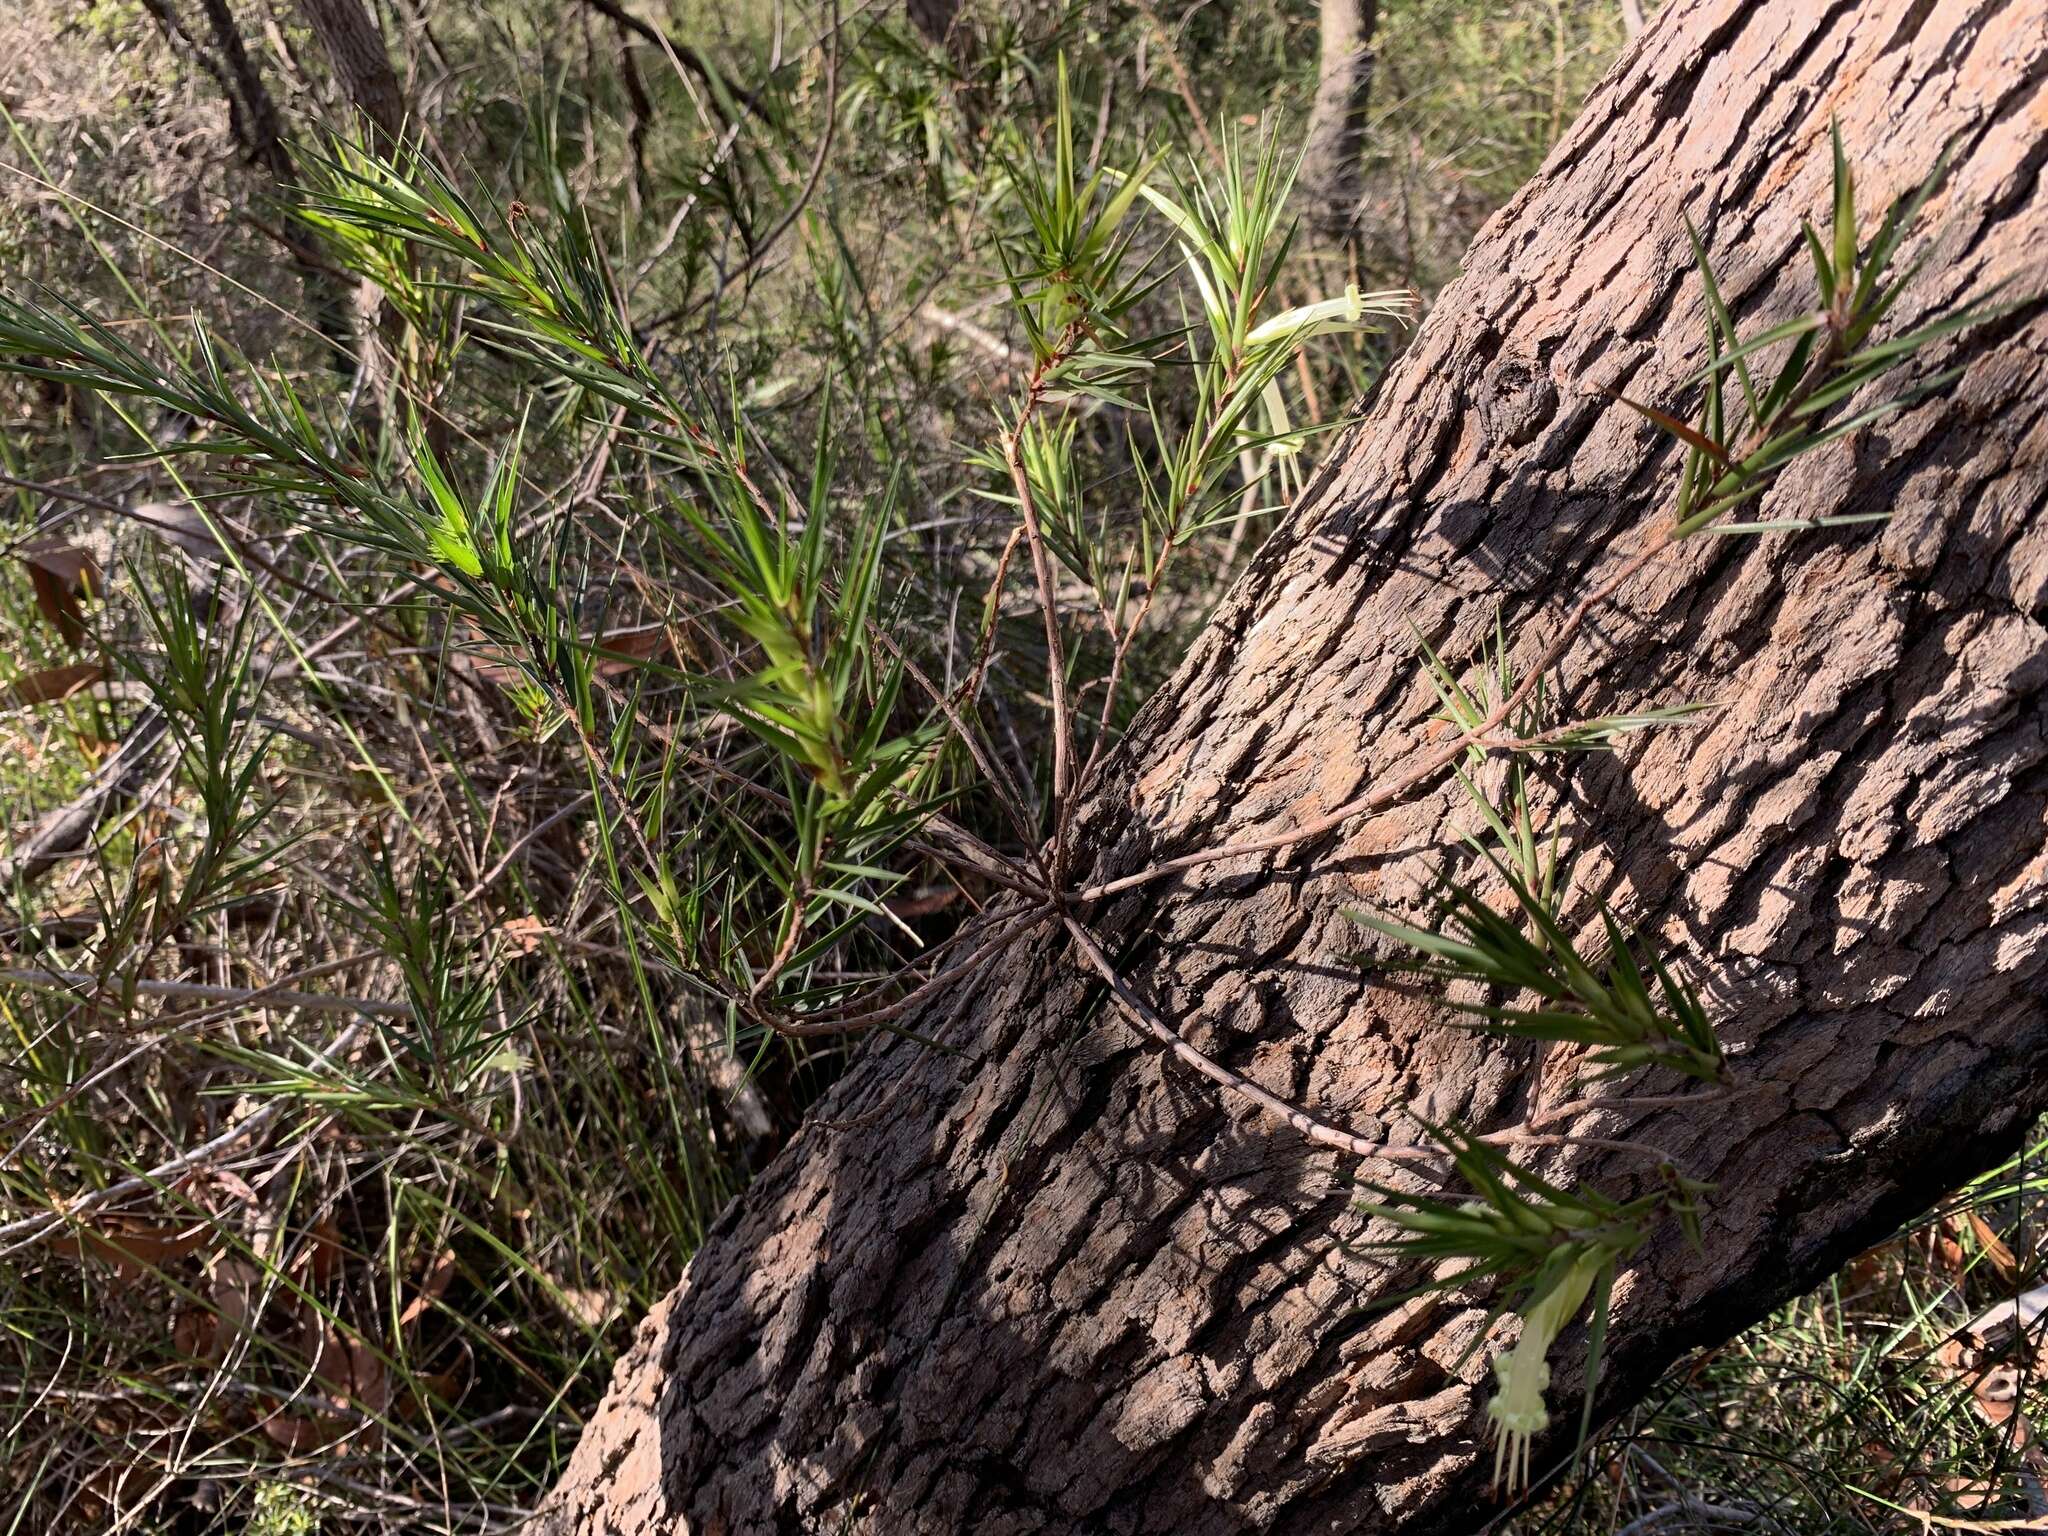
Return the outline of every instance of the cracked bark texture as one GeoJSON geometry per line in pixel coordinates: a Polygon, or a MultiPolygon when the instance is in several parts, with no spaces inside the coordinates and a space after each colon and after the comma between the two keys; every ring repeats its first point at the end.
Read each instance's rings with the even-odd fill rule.
{"type": "MultiPolygon", "coordinates": [[[[1486,1519],[1485,1350],[1460,1365],[1485,1307],[1458,1297],[1371,1308],[1415,1280],[1349,1255],[1358,1171],[1211,1088],[1137,1038],[1051,927],[914,1022],[962,1054],[873,1039],[809,1127],[722,1218],[675,1292],[647,1318],[538,1526],[551,1534],[1448,1532],[1486,1519]]],[[[1703,727],[1652,734],[1570,772],[1556,798],[1578,881],[1684,956],[1731,1045],[1742,1097],[1681,1108],[1586,1114],[1571,1130],[1645,1138],[1717,1185],[1700,1260],[1671,1236],[1652,1243],[1618,1285],[1603,1396],[1616,1408],[1685,1349],[1727,1337],[2009,1149],[2048,1102],[2048,705],[2048,311],[2030,302],[1926,366],[1968,360],[1955,388],[1794,467],[1762,507],[1771,517],[1891,510],[1889,524],[1678,545],[1598,614],[1561,669],[1573,712],[1713,699],[1727,706],[1703,727]]],[[[1605,390],[1681,408],[1704,338],[1681,214],[1704,230],[1729,300],[1749,328],[1794,314],[1808,294],[1798,221],[1827,207],[1828,121],[1840,120],[1870,227],[1954,138],[1954,170],[1906,254],[1928,256],[1899,326],[2007,278],[2038,295],[2048,243],[2048,0],[1873,0],[1866,4],[1677,0],[1630,49],[1535,180],[1492,221],[1374,402],[1137,725],[1079,826],[1084,881],[1299,824],[1398,767],[1431,731],[1411,624],[1450,656],[1473,656],[1501,604],[1532,654],[1571,601],[1662,514],[1673,449],[1605,390]]],[[[1087,916],[1123,969],[1203,1049],[1332,1120],[1412,1141],[1415,1115],[1500,1127],[1568,1091],[1572,1061],[1453,1028],[1438,1007],[1363,985],[1347,906],[1408,906],[1469,815],[1442,789],[1283,853],[1212,864],[1112,900],[1087,916]]],[[[1642,1165],[1569,1148],[1541,1166],[1625,1190],[1642,1165]]],[[[1574,1328],[1555,1350],[1554,1419],[1575,1421],[1584,1337],[1574,1328]]]]}
{"type": "Polygon", "coordinates": [[[1363,199],[1364,162],[1374,64],[1372,45],[1377,22],[1377,0],[1319,0],[1319,81],[1306,127],[1302,162],[1297,179],[1306,214],[1325,238],[1349,243],[1354,237],[1363,199]]]}

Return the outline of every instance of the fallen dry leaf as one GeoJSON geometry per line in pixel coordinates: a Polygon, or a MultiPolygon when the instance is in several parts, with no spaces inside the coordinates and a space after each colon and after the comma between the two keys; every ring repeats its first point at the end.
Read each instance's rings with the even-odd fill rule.
{"type": "Polygon", "coordinates": [[[72,648],[84,644],[85,628],[80,598],[94,595],[104,589],[103,578],[94,556],[84,548],[44,539],[25,546],[17,553],[29,573],[39,611],[72,648]]]}
{"type": "Polygon", "coordinates": [[[284,1413],[283,1405],[272,1401],[259,1425],[268,1437],[285,1450],[298,1455],[309,1454],[338,1439],[337,1435],[327,1427],[311,1419],[284,1413]]]}
{"type": "Polygon", "coordinates": [[[339,1274],[345,1255],[338,1226],[332,1215],[320,1217],[310,1228],[307,1252],[309,1277],[315,1286],[326,1286],[339,1274]]]}
{"type": "Polygon", "coordinates": [[[0,691],[0,708],[29,707],[62,700],[103,681],[106,674],[101,663],[89,662],[42,668],[22,674],[0,691]]]}
{"type": "MultiPolygon", "coordinates": [[[[667,629],[659,624],[641,628],[608,632],[587,641],[593,653],[593,674],[600,679],[612,679],[636,670],[643,664],[669,650],[671,642],[667,629]]],[[[503,686],[517,686],[525,677],[509,653],[489,639],[474,621],[464,618],[463,623],[470,642],[452,652],[459,662],[487,681],[503,686]]]]}
{"type": "Polygon", "coordinates": [[[2021,1276],[2021,1266],[2011,1249],[1977,1210],[1973,1209],[1967,1212],[1968,1223],[1986,1258],[1992,1265],[2001,1280],[2008,1284],[2016,1283],[2021,1276]]]}
{"type": "Polygon", "coordinates": [[[422,1397],[430,1396],[444,1403],[455,1403],[466,1390],[473,1374],[474,1362],[473,1353],[467,1343],[459,1343],[457,1357],[446,1369],[437,1372],[411,1374],[409,1378],[415,1392],[398,1406],[402,1415],[411,1416],[418,1412],[422,1397]]]}
{"type": "Polygon", "coordinates": [[[1930,1231],[1929,1238],[1932,1259],[1950,1278],[1961,1279],[1968,1267],[1967,1256],[1962,1246],[1951,1233],[1955,1228],[1951,1219],[1942,1223],[1939,1229],[1930,1231]]]}
{"type": "Polygon", "coordinates": [[[904,919],[928,916],[946,909],[958,900],[961,894],[957,887],[948,886],[937,889],[920,891],[900,898],[890,900],[886,904],[891,914],[904,919]]]}
{"type": "Polygon", "coordinates": [[[1872,1288],[1882,1280],[1889,1265],[1891,1245],[1886,1244],[1866,1250],[1849,1261],[1843,1272],[1842,1285],[1846,1292],[1855,1293],[1872,1288]]]}
{"type": "Polygon", "coordinates": [[[98,1228],[81,1228],[50,1241],[51,1252],[78,1259],[89,1257],[113,1264],[124,1281],[133,1281],[201,1247],[213,1230],[210,1222],[152,1223],[125,1221],[117,1218],[98,1228]]]}
{"type": "Polygon", "coordinates": [[[445,1292],[457,1273],[457,1261],[453,1250],[444,1250],[421,1280],[419,1289],[402,1310],[399,1321],[400,1329],[409,1329],[445,1292]]]}
{"type": "Polygon", "coordinates": [[[558,1287],[559,1304],[566,1315],[583,1326],[594,1329],[602,1326],[613,1313],[614,1302],[610,1293],[595,1288],[558,1287]]]}
{"type": "Polygon", "coordinates": [[[532,954],[540,948],[544,939],[555,931],[537,915],[525,914],[508,920],[498,926],[497,932],[520,954],[532,954]]]}
{"type": "Polygon", "coordinates": [[[593,645],[598,654],[593,667],[596,676],[603,678],[615,677],[636,670],[640,664],[657,656],[669,648],[669,638],[665,628],[657,625],[641,629],[617,631],[600,636],[593,645]]]}
{"type": "Polygon", "coordinates": [[[220,1332],[218,1320],[213,1312],[203,1307],[189,1307],[180,1310],[173,1322],[172,1343],[178,1354],[191,1359],[211,1361],[217,1358],[216,1349],[220,1332]]]}
{"type": "Polygon", "coordinates": [[[357,1335],[343,1330],[309,1305],[301,1312],[300,1347],[315,1378],[328,1388],[337,1402],[353,1402],[371,1414],[380,1414],[389,1406],[389,1377],[376,1351],[357,1335]]]}
{"type": "Polygon", "coordinates": [[[209,1294],[216,1323],[214,1359],[224,1354],[232,1341],[251,1332],[255,1324],[263,1280],[262,1271],[253,1263],[237,1257],[226,1257],[217,1262],[212,1271],[209,1294]]]}

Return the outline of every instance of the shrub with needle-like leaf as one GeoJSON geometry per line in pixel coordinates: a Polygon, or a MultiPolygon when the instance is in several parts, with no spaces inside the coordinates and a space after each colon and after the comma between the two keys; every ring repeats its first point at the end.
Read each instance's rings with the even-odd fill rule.
{"type": "MultiPolygon", "coordinates": [[[[1582,1048],[1603,1079],[1659,1066],[1713,1084],[1727,1072],[1718,1036],[1696,993],[1649,940],[1627,932],[1604,902],[1595,904],[1605,955],[1583,954],[1563,921],[1557,829],[1539,839],[1527,772],[1534,759],[1608,749],[1641,730],[1685,724],[1712,704],[1624,711],[1553,725],[1546,723],[1549,670],[1590,606],[1583,600],[1535,669],[1517,677],[1503,621],[1468,679],[1417,636],[1442,723],[1464,744],[1453,774],[1492,834],[1492,847],[1466,835],[1511,898],[1502,912],[1475,886],[1444,877],[1430,928],[1364,912],[1353,916],[1397,947],[1370,967],[1445,986],[1444,1004],[1479,1029],[1582,1048]],[[1495,757],[1507,759],[1507,805],[1498,807],[1479,782],[1495,757]]],[[[1685,445],[1668,523],[1656,527],[1623,572],[1639,568],[1672,540],[1703,532],[1761,534],[1883,519],[1887,510],[1814,518],[1743,520],[1731,515],[1766,491],[1787,465],[1948,385],[1962,370],[1951,365],[1847,416],[1837,409],[1931,345],[1995,313],[1986,295],[1895,338],[1872,340],[1918,267],[1891,275],[1892,258],[1943,176],[1945,165],[1891,207],[1871,241],[1858,241],[1853,177],[1837,133],[1833,137],[1833,194],[1828,235],[1804,227],[1818,295],[1814,309],[1743,339],[1725,302],[1701,238],[1688,224],[1706,314],[1708,361],[1692,382],[1705,386],[1696,426],[1634,400],[1627,403],[1685,445]],[[1763,361],[1776,350],[1776,370],[1764,378],[1763,361]]],[[[1586,1401],[1590,1404],[1613,1269],[1647,1237],[1649,1222],[1675,1216],[1696,1243],[1699,1185],[1667,1169],[1667,1191],[1620,1206],[1587,1187],[1569,1193],[1533,1175],[1470,1134],[1432,1129],[1476,1200],[1462,1204],[1390,1194],[1372,1209],[1407,1232],[1390,1247],[1465,1265],[1434,1283],[1437,1287],[1496,1277],[1521,1288],[1522,1342],[1496,1364],[1501,1386],[1489,1410],[1499,1432],[1495,1478],[1526,1485],[1532,1436],[1547,1426],[1545,1352],[1590,1293],[1595,1299],[1586,1401]]]]}
{"type": "Polygon", "coordinates": [[[1865,388],[1934,343],[1980,323],[1996,312],[1989,292],[1909,332],[1877,341],[1872,339],[1926,259],[1894,275],[1891,264],[1918,215],[1946,178],[1946,155],[1922,183],[1892,204],[1869,242],[1859,242],[1853,174],[1836,126],[1832,132],[1833,186],[1829,230],[1825,236],[1803,220],[1804,243],[1814,271],[1816,305],[1804,314],[1740,338],[1698,231],[1686,222],[1706,312],[1708,361],[1694,378],[1705,389],[1696,426],[1622,397],[1632,407],[1687,444],[1671,527],[1679,538],[1699,532],[1754,534],[1884,520],[1883,510],[1817,518],[1741,520],[1728,515],[1760,496],[1792,461],[1858,431],[1955,382],[1962,365],[1935,371],[1901,392],[1842,416],[1833,413],[1865,388]],[[1784,348],[1768,380],[1762,370],[1766,353],[1784,348]]]}
{"type": "Polygon", "coordinates": [[[1548,893],[1526,885],[1521,875],[1488,853],[1486,857],[1530,927],[1498,912],[1474,888],[1446,879],[1439,899],[1437,927],[1427,929],[1362,912],[1355,919],[1399,944],[1404,954],[1378,962],[1379,969],[1449,984],[1466,984],[1509,995],[1506,1002],[1447,996],[1447,1005],[1506,1035],[1588,1046],[1588,1061],[1604,1076],[1617,1076],[1647,1067],[1665,1067],[1706,1082],[1720,1081],[1724,1068],[1720,1044],[1695,992],[1641,936],[1629,937],[1603,902],[1597,909],[1607,947],[1605,961],[1584,957],[1553,911],[1548,893]],[[1529,1005],[1513,1001],[1532,994],[1529,1005]]]}
{"type": "Polygon", "coordinates": [[[1500,1287],[1494,1315],[1513,1308],[1522,1315],[1522,1331],[1514,1350],[1495,1359],[1497,1388],[1487,1410],[1496,1435],[1495,1477],[1511,1491],[1529,1482],[1532,1439],[1550,1423],[1544,1396],[1551,1378],[1546,1357],[1555,1339],[1591,1296],[1585,1414],[1580,1427],[1581,1441],[1590,1427],[1591,1392],[1597,1379],[1615,1270],[1639,1249],[1660,1221],[1676,1217],[1692,1242],[1698,1243],[1697,1206],[1706,1186],[1665,1167],[1659,1189],[1623,1202],[1589,1188],[1567,1189],[1535,1175],[1477,1136],[1448,1127],[1424,1127],[1445,1150],[1454,1173],[1476,1198],[1459,1202],[1367,1184],[1378,1198],[1362,1208],[1399,1229],[1401,1235],[1368,1243],[1370,1249],[1400,1257],[1457,1264],[1429,1286],[1442,1290],[1484,1280],[1500,1287]]]}

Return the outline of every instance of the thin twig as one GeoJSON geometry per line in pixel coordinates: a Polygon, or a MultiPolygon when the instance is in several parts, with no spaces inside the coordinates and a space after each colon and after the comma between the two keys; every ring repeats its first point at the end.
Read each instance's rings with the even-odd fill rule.
{"type": "MultiPolygon", "coordinates": [[[[299,1009],[317,1012],[352,1012],[379,1018],[411,1018],[414,1012],[410,1004],[349,996],[304,992],[277,987],[240,988],[197,983],[140,979],[128,984],[140,995],[175,1000],[299,1009]]],[[[31,968],[0,970],[0,981],[70,993],[89,987],[97,996],[104,988],[104,979],[84,971],[31,968]]]]}
{"type": "Polygon", "coordinates": [[[1063,881],[1065,869],[1065,839],[1061,836],[1062,814],[1071,793],[1071,725],[1066,685],[1064,648],[1050,560],[1040,528],[1035,502],[1021,456],[1020,435],[1039,397],[1036,386],[1015,430],[1003,433],[1002,450],[1019,502],[1027,544],[1037,583],[1046,636],[1048,684],[1052,708],[1053,756],[1052,788],[1054,836],[1052,875],[1055,885],[1063,881]]]}
{"type": "Polygon", "coordinates": [[[1325,1122],[1208,1057],[1167,1024],[1122,978],[1086,928],[1064,910],[1059,914],[1066,930],[1133,1023],[1206,1078],[1233,1093],[1252,1101],[1315,1143],[1352,1155],[1403,1163],[1441,1164],[1442,1153],[1432,1149],[1373,1141],[1325,1122]]]}
{"type": "MultiPolygon", "coordinates": [[[[281,1114],[290,1101],[279,1095],[209,1140],[143,1172],[118,1181],[59,1210],[0,1225],[0,1260],[12,1256],[56,1228],[75,1223],[83,1216],[129,1196],[153,1190],[196,1169],[241,1140],[260,1132],[281,1114]]],[[[332,1067],[334,1058],[349,1050],[365,1023],[360,1018],[343,1030],[329,1046],[315,1054],[315,1065],[332,1067]]]]}

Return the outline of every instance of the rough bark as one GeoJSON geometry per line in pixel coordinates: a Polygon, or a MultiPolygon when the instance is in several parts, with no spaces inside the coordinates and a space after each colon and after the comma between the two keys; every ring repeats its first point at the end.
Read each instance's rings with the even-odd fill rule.
{"type": "MultiPolygon", "coordinates": [[[[1050,931],[915,1021],[960,1054],[873,1040],[808,1127],[720,1221],[677,1290],[648,1317],[540,1523],[548,1533],[1460,1531],[1487,1517],[1483,1354],[1461,1364],[1484,1300],[1428,1299],[1372,1310],[1413,1280],[1352,1257],[1354,1171],[1141,1043],[1050,931]]],[[[1699,730],[1656,733],[1571,773],[1563,815],[1581,885],[1684,953],[1734,1051],[1739,1098],[1580,1120],[1581,1133],[1644,1137],[1717,1186],[1701,1260],[1674,1239],[1653,1244],[1618,1286],[1605,1392],[1618,1405],[1687,1348],[1727,1337],[2004,1152],[2048,1102],[2048,630],[2048,310],[2031,303],[1969,342],[1955,387],[1795,468],[1764,505],[1770,515],[1892,511],[1890,523],[1777,538],[1687,540],[1627,584],[1566,659],[1561,682],[1575,712],[1713,698],[1727,707],[1699,730]]],[[[1878,0],[1821,6],[1678,0],[1604,82],[1536,180],[1493,220],[1361,422],[1140,720],[1079,830],[1095,880],[1205,847],[1296,827],[1410,761],[1432,712],[1410,625],[1450,655],[1471,656],[1502,606],[1533,654],[1575,595],[1619,563],[1662,508],[1673,451],[1606,392],[1680,405],[1704,345],[1682,214],[1704,230],[1731,303],[1754,326],[1805,302],[1798,220],[1826,206],[1828,121],[1839,119],[1871,216],[1955,138],[1954,170],[1913,249],[1930,255],[1900,325],[2009,276],[2038,291],[2048,234],[2048,0],[1878,0]]],[[[1428,1003],[1363,984],[1347,906],[1405,903],[1469,815],[1439,790],[1285,852],[1209,864],[1097,905],[1088,918],[1127,974],[1204,1050],[1336,1121],[1409,1141],[1415,1114],[1491,1127],[1524,1120],[1539,1081],[1560,1092],[1572,1064],[1456,1029],[1428,1003]]],[[[1584,1342],[1574,1329],[1555,1351],[1557,1419],[1570,1422],[1584,1342]]],[[[1625,1184],[1633,1165],[1578,1148],[1546,1168],[1625,1184]]]]}
{"type": "Polygon", "coordinates": [[[914,26],[929,42],[942,47],[948,44],[960,11],[960,0],[906,0],[906,14],[914,26]]]}
{"type": "Polygon", "coordinates": [[[1354,232],[1363,199],[1364,156],[1374,59],[1371,47],[1377,20],[1377,0],[1319,0],[1319,81],[1308,121],[1299,184],[1311,220],[1326,239],[1349,240],[1354,232]]]}
{"type": "Polygon", "coordinates": [[[376,146],[387,154],[398,144],[405,119],[405,99],[377,24],[360,0],[300,0],[300,7],[327,56],[338,84],[372,129],[376,146]]]}

